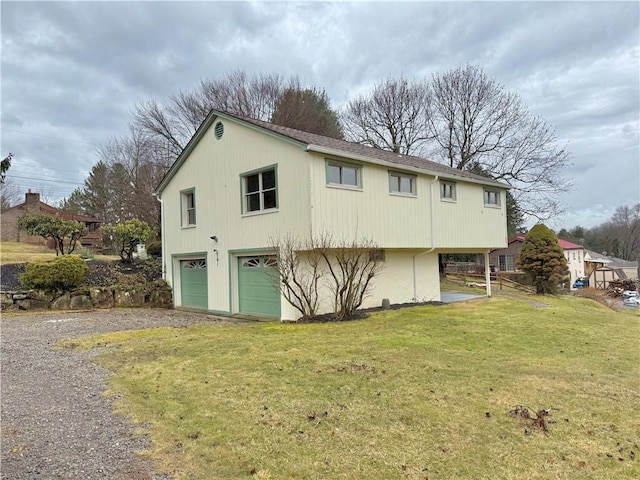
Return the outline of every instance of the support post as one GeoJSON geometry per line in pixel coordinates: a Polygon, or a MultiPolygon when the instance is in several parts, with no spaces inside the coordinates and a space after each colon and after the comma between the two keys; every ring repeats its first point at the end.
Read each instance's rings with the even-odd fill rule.
{"type": "Polygon", "coordinates": [[[485,278],[486,286],[486,293],[487,297],[491,297],[492,296],[491,287],[491,275],[489,261],[489,253],[488,251],[484,253],[485,278]]]}

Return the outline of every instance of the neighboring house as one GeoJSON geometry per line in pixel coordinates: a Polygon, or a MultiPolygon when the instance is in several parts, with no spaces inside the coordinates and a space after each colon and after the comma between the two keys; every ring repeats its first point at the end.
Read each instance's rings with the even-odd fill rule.
{"type": "Polygon", "coordinates": [[[30,236],[26,232],[18,230],[17,223],[19,218],[26,214],[43,214],[60,217],[65,220],[75,220],[84,224],[87,228],[87,232],[80,240],[80,244],[84,247],[97,251],[101,251],[103,244],[103,240],[100,228],[102,222],[96,218],[88,216],[79,215],[64,211],[51,206],[41,201],[39,193],[33,193],[29,190],[25,195],[25,202],[10,208],[1,214],[0,219],[0,240],[5,241],[20,242],[36,244],[45,244],[45,240],[39,236],[30,236]]]}
{"type": "MultiPolygon", "coordinates": [[[[489,255],[489,261],[493,271],[508,272],[512,272],[516,270],[515,264],[520,254],[525,238],[524,236],[518,236],[508,242],[507,248],[491,251],[489,255]]],[[[567,265],[569,269],[571,278],[570,283],[572,288],[575,281],[580,277],[585,276],[585,251],[584,247],[562,239],[558,239],[558,243],[563,250],[564,255],[567,261],[567,265]]]]}
{"type": "Polygon", "coordinates": [[[621,279],[621,280],[638,278],[638,262],[626,261],[587,250],[585,256],[585,275],[589,277],[589,285],[597,289],[607,289],[611,281],[621,279]]]}
{"type": "MultiPolygon", "coordinates": [[[[290,234],[306,237],[329,233],[335,238],[350,241],[366,238],[374,241],[382,251],[385,269],[374,280],[371,292],[363,307],[380,306],[383,298],[395,303],[440,300],[438,253],[485,253],[506,245],[505,184],[416,157],[393,153],[212,110],[156,189],[156,194],[162,205],[163,258],[165,278],[173,288],[175,306],[228,315],[241,314],[296,319],[301,314],[283,298],[271,279],[275,259],[274,240],[290,234]]],[[[323,289],[320,313],[331,311],[332,300],[323,289]]]]}

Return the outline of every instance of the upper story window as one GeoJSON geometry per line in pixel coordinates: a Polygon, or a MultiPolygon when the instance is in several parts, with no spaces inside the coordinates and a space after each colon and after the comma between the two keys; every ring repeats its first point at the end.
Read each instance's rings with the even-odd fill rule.
{"type": "Polygon", "coordinates": [[[326,165],[326,180],[328,185],[359,189],[362,188],[362,167],[359,165],[327,160],[326,165]]]}
{"type": "Polygon", "coordinates": [[[416,196],[416,176],[397,172],[389,172],[389,187],[390,193],[395,194],[399,194],[412,196],[416,196]]]}
{"type": "Polygon", "coordinates": [[[242,175],[243,203],[243,213],[257,212],[275,209],[277,208],[277,176],[275,167],[269,167],[261,171],[251,172],[242,175]]]}
{"type": "Polygon", "coordinates": [[[500,192],[495,190],[491,190],[485,189],[484,192],[484,204],[487,206],[500,206],[500,192]]]}
{"type": "Polygon", "coordinates": [[[195,189],[190,189],[181,192],[182,226],[185,227],[196,226],[196,212],[195,193],[195,189]]]}
{"type": "Polygon", "coordinates": [[[456,201],[456,184],[453,182],[449,182],[441,181],[440,184],[440,196],[442,200],[456,201]]]}

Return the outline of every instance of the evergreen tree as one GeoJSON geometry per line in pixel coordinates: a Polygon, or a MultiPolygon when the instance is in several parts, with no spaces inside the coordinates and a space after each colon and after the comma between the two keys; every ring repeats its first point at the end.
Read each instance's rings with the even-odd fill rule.
{"type": "Polygon", "coordinates": [[[535,286],[537,294],[554,293],[558,285],[569,280],[570,273],[562,249],[559,245],[555,233],[543,224],[537,224],[528,233],[523,244],[520,256],[517,261],[516,266],[527,273],[535,286]]]}
{"type": "Polygon", "coordinates": [[[283,93],[276,103],[273,115],[270,120],[275,124],[339,139],[343,139],[343,131],[337,113],[331,109],[329,98],[325,91],[314,88],[310,89],[288,88],[283,93]]]}

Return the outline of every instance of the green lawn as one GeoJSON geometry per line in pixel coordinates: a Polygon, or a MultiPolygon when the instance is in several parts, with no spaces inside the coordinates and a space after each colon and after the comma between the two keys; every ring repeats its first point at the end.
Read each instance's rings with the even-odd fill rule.
{"type": "Polygon", "coordinates": [[[381,313],[364,320],[344,323],[304,324],[255,323],[239,325],[205,325],[184,329],[162,329],[114,334],[82,339],[81,348],[110,345],[98,361],[113,372],[111,386],[119,413],[130,416],[151,439],[153,448],[149,453],[160,471],[168,471],[180,479],[524,479],[640,479],[639,312],[615,312],[588,299],[533,297],[549,306],[540,309],[524,299],[490,299],[439,307],[424,307],[381,313]],[[548,435],[508,415],[517,404],[550,411],[548,435]]]}
{"type": "MultiPolygon", "coordinates": [[[[52,260],[56,258],[55,250],[50,249],[43,245],[38,245],[16,242],[0,242],[0,265],[19,263],[26,263],[36,261],[41,261],[52,260]]],[[[96,259],[111,260],[119,259],[119,256],[107,255],[95,255],[96,259]]],[[[75,249],[74,254],[79,254],[80,248],[75,249]]]]}

